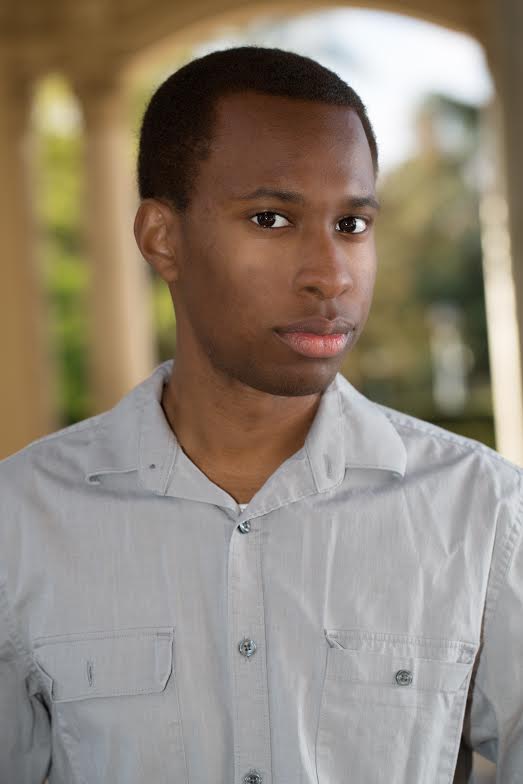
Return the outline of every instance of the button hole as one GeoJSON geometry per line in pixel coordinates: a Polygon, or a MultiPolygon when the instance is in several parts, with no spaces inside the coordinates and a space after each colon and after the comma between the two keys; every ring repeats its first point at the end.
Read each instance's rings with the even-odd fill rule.
{"type": "Polygon", "coordinates": [[[94,670],[93,664],[91,661],[87,661],[87,679],[90,687],[94,686],[93,685],[94,680],[93,673],[93,668],[94,670]]]}

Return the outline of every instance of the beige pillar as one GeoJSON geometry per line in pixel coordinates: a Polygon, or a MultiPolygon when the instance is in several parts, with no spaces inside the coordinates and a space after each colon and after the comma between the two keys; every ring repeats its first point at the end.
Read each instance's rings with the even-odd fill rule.
{"type": "Polygon", "coordinates": [[[52,362],[48,347],[48,327],[42,276],[37,261],[37,232],[31,188],[35,150],[30,118],[32,87],[27,79],[17,76],[10,64],[0,61],[0,169],[2,180],[0,187],[0,235],[1,239],[0,318],[0,458],[6,457],[31,441],[55,429],[57,424],[53,409],[52,362]]]}
{"type": "Polygon", "coordinates": [[[497,97],[483,113],[482,143],[483,159],[483,178],[480,211],[482,234],[483,266],[494,416],[497,449],[503,455],[519,464],[523,464],[523,399],[521,357],[521,301],[518,308],[518,296],[513,273],[513,257],[508,209],[502,136],[502,115],[499,101],[497,97]]]}
{"type": "Polygon", "coordinates": [[[522,359],[523,335],[523,223],[521,219],[523,208],[523,152],[521,145],[523,134],[523,49],[521,42],[523,31],[523,5],[520,0],[483,0],[484,23],[482,37],[497,93],[496,99],[487,115],[485,126],[486,142],[493,160],[481,206],[487,310],[497,446],[501,453],[518,464],[523,464],[523,363],[522,359]]]}
{"type": "Polygon", "coordinates": [[[125,111],[125,93],[119,83],[98,83],[92,80],[74,84],[83,109],[85,129],[85,165],[86,199],[84,216],[90,274],[90,293],[88,307],[90,327],[90,379],[95,413],[115,405],[121,397],[150,373],[156,361],[151,316],[151,293],[146,262],[142,258],[134,241],[133,225],[138,199],[134,182],[134,166],[131,131],[125,111]]]}

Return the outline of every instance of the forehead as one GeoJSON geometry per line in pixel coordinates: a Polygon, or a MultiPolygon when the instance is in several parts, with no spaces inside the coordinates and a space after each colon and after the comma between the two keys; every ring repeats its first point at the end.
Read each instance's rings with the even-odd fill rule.
{"type": "Polygon", "coordinates": [[[210,156],[203,167],[212,186],[227,193],[257,184],[298,183],[305,187],[331,184],[346,189],[347,185],[372,191],[374,187],[374,171],[369,145],[361,122],[356,112],[348,107],[324,104],[319,102],[247,92],[222,96],[216,103],[210,156]]]}

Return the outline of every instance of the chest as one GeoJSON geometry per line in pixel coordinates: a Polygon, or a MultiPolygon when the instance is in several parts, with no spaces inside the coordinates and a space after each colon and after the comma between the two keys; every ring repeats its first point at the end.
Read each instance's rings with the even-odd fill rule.
{"type": "Polygon", "coordinates": [[[133,502],[133,522],[127,508],[103,522],[104,537],[92,536],[94,520],[69,514],[54,548],[46,549],[46,578],[35,583],[31,601],[25,601],[39,662],[59,725],[79,728],[75,750],[86,781],[102,784],[101,770],[109,770],[115,784],[144,781],[189,781],[184,760],[190,759],[195,781],[242,781],[254,758],[260,770],[273,759],[275,781],[293,781],[297,770],[305,783],[343,781],[347,770],[356,770],[355,781],[376,781],[376,747],[387,758],[387,784],[451,781],[451,762],[441,749],[456,746],[472,658],[479,633],[491,545],[469,519],[431,518],[430,509],[413,514],[396,495],[380,510],[365,496],[336,509],[320,494],[254,517],[246,535],[216,506],[160,499],[153,505],[133,502]],[[245,756],[233,772],[230,761],[234,738],[241,736],[245,756]],[[143,731],[145,714],[155,742],[143,731]],[[158,757],[170,763],[158,773],[158,757]],[[269,713],[274,723],[272,739],[266,717],[269,713]],[[182,734],[183,725],[199,730],[182,734]]]}
{"type": "Polygon", "coordinates": [[[211,481],[227,493],[239,503],[248,503],[263,486],[272,474],[278,467],[281,463],[275,463],[269,467],[264,466],[262,470],[258,465],[251,470],[247,470],[243,467],[231,468],[226,469],[210,465],[203,464],[198,466],[207,477],[211,481]]]}

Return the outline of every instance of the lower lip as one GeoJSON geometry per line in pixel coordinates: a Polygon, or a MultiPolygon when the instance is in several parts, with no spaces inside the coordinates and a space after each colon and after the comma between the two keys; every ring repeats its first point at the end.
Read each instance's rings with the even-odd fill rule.
{"type": "Polygon", "coordinates": [[[276,332],[280,339],[298,353],[304,356],[315,358],[321,358],[335,356],[344,350],[348,342],[349,337],[349,333],[334,334],[321,336],[313,333],[297,332],[290,332],[284,333],[276,332]]]}

